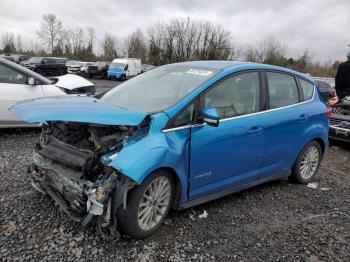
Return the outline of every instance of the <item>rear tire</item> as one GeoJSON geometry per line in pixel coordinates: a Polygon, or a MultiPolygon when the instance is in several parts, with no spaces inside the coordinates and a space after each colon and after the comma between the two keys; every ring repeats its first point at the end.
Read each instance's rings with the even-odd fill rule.
{"type": "Polygon", "coordinates": [[[119,209],[117,215],[119,231],[134,238],[141,239],[145,238],[153,234],[161,225],[165,219],[171,207],[174,194],[174,181],[172,175],[164,170],[158,170],[149,175],[141,185],[134,188],[128,193],[126,210],[124,210],[122,205],[119,209]]]}
{"type": "Polygon", "coordinates": [[[311,141],[303,148],[299,154],[297,159],[292,169],[292,173],[290,179],[295,182],[303,184],[306,184],[313,180],[316,176],[322,159],[322,150],[320,144],[316,141],[311,141]]]}

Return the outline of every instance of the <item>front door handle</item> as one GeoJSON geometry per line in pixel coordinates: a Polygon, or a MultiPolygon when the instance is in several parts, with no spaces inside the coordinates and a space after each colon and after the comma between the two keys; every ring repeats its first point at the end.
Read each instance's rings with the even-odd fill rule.
{"type": "Polygon", "coordinates": [[[261,133],[263,131],[263,127],[257,126],[252,127],[250,130],[249,129],[247,133],[250,135],[261,133]]]}

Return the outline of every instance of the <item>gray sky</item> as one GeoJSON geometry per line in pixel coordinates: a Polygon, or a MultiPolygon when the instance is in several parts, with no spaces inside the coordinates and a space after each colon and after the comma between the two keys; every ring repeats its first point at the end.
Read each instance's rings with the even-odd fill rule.
{"type": "Polygon", "coordinates": [[[225,29],[230,31],[232,35],[242,48],[268,36],[272,36],[286,45],[288,56],[296,56],[301,53],[307,48],[313,54],[313,58],[320,61],[333,60],[341,57],[345,59],[345,55],[350,49],[350,36],[349,32],[350,24],[350,0],[263,0],[227,0],[223,1],[201,0],[174,0],[168,1],[154,0],[150,1],[140,0],[118,1],[108,0],[45,0],[0,0],[0,35],[9,32],[20,34],[25,38],[37,38],[35,31],[39,28],[42,15],[46,13],[54,13],[63,23],[65,27],[94,27],[98,38],[102,37],[105,31],[113,32],[120,37],[125,37],[137,28],[145,29],[155,22],[173,17],[189,17],[194,20],[206,20],[216,24],[221,24],[225,29]]]}

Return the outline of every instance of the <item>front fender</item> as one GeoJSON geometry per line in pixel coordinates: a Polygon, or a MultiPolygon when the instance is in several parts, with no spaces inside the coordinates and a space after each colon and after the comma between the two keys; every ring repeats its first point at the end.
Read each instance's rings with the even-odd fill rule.
{"type": "Polygon", "coordinates": [[[187,181],[188,153],[188,146],[189,142],[187,135],[171,134],[164,134],[160,131],[158,134],[148,135],[143,139],[133,144],[125,146],[119,153],[118,155],[109,165],[118,170],[140,185],[148,175],[153,171],[164,167],[173,169],[176,173],[182,185],[187,181]]]}

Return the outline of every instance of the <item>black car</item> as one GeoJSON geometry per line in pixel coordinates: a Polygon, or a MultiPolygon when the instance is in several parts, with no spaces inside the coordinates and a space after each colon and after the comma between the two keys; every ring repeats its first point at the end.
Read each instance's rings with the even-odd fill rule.
{"type": "Polygon", "coordinates": [[[333,86],[329,83],[325,81],[319,80],[315,80],[316,84],[317,84],[318,88],[320,91],[322,97],[327,101],[331,98],[336,96],[336,91],[334,86],[333,86]]]}
{"type": "Polygon", "coordinates": [[[342,100],[332,107],[332,115],[330,119],[329,138],[333,140],[338,140],[348,142],[350,142],[350,96],[348,96],[342,99],[342,100]]]}
{"type": "Polygon", "coordinates": [[[92,65],[88,66],[87,73],[88,77],[91,78],[97,76],[101,77],[102,78],[106,78],[107,76],[107,71],[111,62],[107,61],[97,61],[92,65]]]}
{"type": "Polygon", "coordinates": [[[32,57],[27,61],[23,62],[22,65],[42,75],[63,75],[67,73],[67,69],[65,64],[68,60],[66,58],[46,57],[32,57]]]}
{"type": "Polygon", "coordinates": [[[31,56],[25,55],[13,55],[10,57],[13,57],[16,63],[20,64],[22,62],[23,64],[23,62],[28,60],[32,57],[31,56]]]}
{"type": "MultiPolygon", "coordinates": [[[[332,140],[338,140],[343,141],[350,142],[350,96],[343,99],[335,105],[333,105],[331,109],[332,113],[330,120],[329,133],[329,138],[332,140]]],[[[315,80],[316,83],[320,91],[321,96],[327,101],[331,98],[337,96],[336,91],[334,86],[329,83],[325,81],[319,80],[315,80]]]]}

